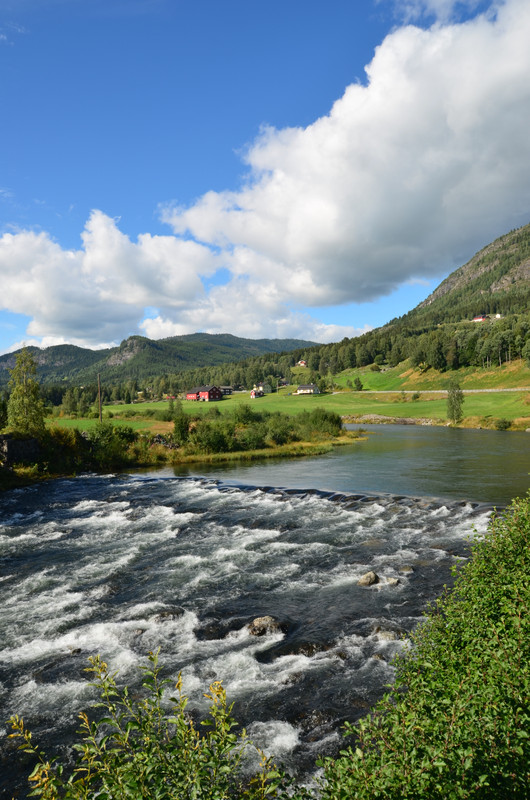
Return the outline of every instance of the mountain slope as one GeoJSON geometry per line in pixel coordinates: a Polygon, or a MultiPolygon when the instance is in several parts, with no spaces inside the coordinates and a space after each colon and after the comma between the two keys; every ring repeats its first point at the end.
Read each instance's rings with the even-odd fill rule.
{"type": "Polygon", "coordinates": [[[456,322],[470,319],[479,314],[500,314],[527,313],[530,309],[530,224],[506,234],[485,247],[464,265],[452,273],[434,290],[429,297],[401,319],[409,323],[415,321],[440,323],[445,322],[456,322]]]}
{"type": "MultiPolygon", "coordinates": [[[[236,362],[249,357],[295,350],[313,346],[315,342],[293,339],[265,339],[253,340],[236,337],[229,334],[215,334],[197,333],[160,340],[152,340],[139,336],[132,336],[122,342],[118,347],[101,350],[91,350],[69,345],[62,345],[41,349],[34,347],[28,348],[33,354],[38,365],[38,378],[43,385],[58,384],[65,382],[79,384],[95,382],[98,372],[103,380],[113,382],[156,376],[166,373],[174,373],[205,366],[213,366],[229,362],[236,362]]],[[[15,365],[16,352],[0,356],[0,385],[5,385],[9,378],[9,370],[15,365]]]]}

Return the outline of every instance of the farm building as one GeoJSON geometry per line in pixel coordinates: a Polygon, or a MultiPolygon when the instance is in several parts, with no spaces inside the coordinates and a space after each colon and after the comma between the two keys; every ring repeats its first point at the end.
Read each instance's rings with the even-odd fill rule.
{"type": "Polygon", "coordinates": [[[297,394],[319,394],[320,390],[316,384],[307,384],[305,385],[299,385],[297,389],[297,394]]]}
{"type": "Polygon", "coordinates": [[[209,402],[207,401],[221,400],[223,395],[220,388],[216,386],[209,386],[196,387],[191,389],[186,392],[186,400],[204,401],[209,402]]]}

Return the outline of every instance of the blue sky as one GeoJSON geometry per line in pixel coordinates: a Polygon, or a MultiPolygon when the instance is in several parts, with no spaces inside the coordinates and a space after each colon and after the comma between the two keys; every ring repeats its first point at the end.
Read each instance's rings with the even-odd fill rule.
{"type": "Polygon", "coordinates": [[[525,0],[494,2],[439,0],[195,0],[0,0],[0,353],[30,342],[44,346],[66,342],[92,347],[108,346],[136,333],[156,338],[202,330],[251,337],[292,337],[332,342],[365,331],[407,311],[430,293],[439,281],[499,234],[530,221],[530,4],[525,0]]]}

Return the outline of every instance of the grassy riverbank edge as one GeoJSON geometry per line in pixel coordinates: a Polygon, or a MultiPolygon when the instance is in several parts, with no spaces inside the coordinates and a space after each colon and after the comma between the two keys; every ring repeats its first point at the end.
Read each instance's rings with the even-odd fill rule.
{"type": "MultiPolygon", "coordinates": [[[[138,461],[131,458],[119,468],[120,472],[160,468],[164,466],[175,467],[192,464],[196,465],[229,462],[244,462],[271,459],[296,458],[323,455],[330,452],[336,447],[348,445],[365,440],[367,436],[362,436],[360,432],[344,431],[340,436],[319,441],[305,442],[304,441],[253,450],[228,452],[192,454],[183,455],[176,451],[170,450],[159,444],[152,446],[138,461]]],[[[55,471],[48,469],[44,472],[40,470],[38,464],[17,464],[10,469],[0,468],[0,492],[31,485],[43,481],[62,478],[73,477],[83,470],[67,471],[55,471]]],[[[104,466],[99,469],[87,468],[86,472],[109,472],[108,468],[104,466]]]]}
{"type": "Polygon", "coordinates": [[[344,434],[331,440],[316,442],[298,442],[269,448],[245,451],[205,454],[196,454],[181,456],[171,460],[171,464],[176,466],[191,463],[211,463],[239,461],[249,461],[280,458],[293,458],[320,455],[330,452],[336,447],[342,446],[365,440],[366,436],[355,435],[355,432],[345,432],[344,434]]]}

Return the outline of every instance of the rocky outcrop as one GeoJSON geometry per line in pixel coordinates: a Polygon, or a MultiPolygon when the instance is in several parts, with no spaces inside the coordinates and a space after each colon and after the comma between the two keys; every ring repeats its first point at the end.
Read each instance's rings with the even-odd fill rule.
{"type": "Polygon", "coordinates": [[[428,418],[418,418],[394,417],[377,414],[364,414],[362,415],[346,415],[342,417],[344,422],[375,424],[389,424],[412,425],[431,426],[438,423],[435,420],[428,418]]]}
{"type": "Polygon", "coordinates": [[[248,629],[250,634],[256,636],[263,636],[268,633],[276,633],[284,631],[281,624],[277,619],[269,615],[264,616],[255,618],[252,622],[248,624],[248,629]]]}
{"type": "Polygon", "coordinates": [[[173,621],[183,616],[185,611],[180,607],[171,607],[158,612],[153,618],[155,622],[160,622],[173,621]]]}

